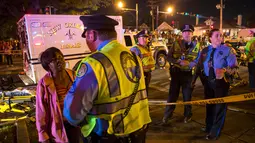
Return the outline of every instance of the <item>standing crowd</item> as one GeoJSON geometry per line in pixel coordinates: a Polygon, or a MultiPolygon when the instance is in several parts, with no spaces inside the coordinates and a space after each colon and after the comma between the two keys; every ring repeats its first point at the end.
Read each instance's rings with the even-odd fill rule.
{"type": "MultiPolygon", "coordinates": [[[[138,40],[137,45],[130,50],[121,44],[116,40],[117,36],[115,29],[118,22],[104,15],[93,15],[89,16],[81,16],[80,19],[83,23],[85,28],[82,35],[92,53],[90,56],[86,57],[80,62],[77,70],[73,71],[65,68],[65,60],[63,55],[59,49],[52,47],[42,53],[40,60],[43,67],[48,73],[39,81],[37,88],[36,101],[36,123],[40,142],[67,142],[74,143],[79,142],[106,143],[110,142],[115,143],[144,143],[146,140],[146,135],[151,119],[149,114],[148,93],[148,89],[151,77],[151,73],[155,68],[155,63],[148,45],[149,41],[149,35],[144,30],[139,32],[136,36],[138,40]]],[[[183,101],[191,101],[193,91],[196,78],[199,76],[204,86],[204,94],[206,99],[224,97],[228,95],[229,83],[228,77],[236,72],[238,67],[236,55],[232,48],[222,44],[222,33],[217,29],[211,30],[209,34],[210,46],[205,46],[197,40],[192,40],[194,29],[193,25],[185,24],[181,29],[182,33],[182,37],[174,41],[168,52],[167,59],[170,65],[170,73],[172,78],[170,82],[169,96],[166,102],[175,102],[178,100],[180,89],[182,89],[183,101]]],[[[204,139],[211,140],[215,140],[219,138],[226,117],[227,105],[225,103],[206,105],[206,126],[200,129],[207,133],[204,139]]],[[[166,106],[162,121],[164,125],[171,123],[171,118],[175,109],[174,105],[166,106]]],[[[184,105],[184,123],[189,123],[192,118],[192,105],[184,105]]],[[[246,52],[254,55],[254,51],[250,48],[246,52]]],[[[254,77],[250,74],[252,81],[254,77]]],[[[249,44],[253,46],[254,42],[249,44]]]]}
{"type": "Polygon", "coordinates": [[[7,67],[12,66],[13,66],[13,52],[11,51],[15,50],[19,50],[18,45],[20,44],[13,42],[15,41],[0,41],[0,64],[7,64],[7,67]]]}

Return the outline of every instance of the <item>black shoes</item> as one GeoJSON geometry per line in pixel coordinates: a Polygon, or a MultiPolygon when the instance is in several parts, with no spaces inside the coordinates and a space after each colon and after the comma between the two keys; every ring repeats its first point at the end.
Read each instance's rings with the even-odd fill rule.
{"type": "Polygon", "coordinates": [[[170,123],[169,121],[170,119],[171,118],[163,117],[162,121],[163,125],[166,125],[170,123]]]}
{"type": "Polygon", "coordinates": [[[204,125],[200,130],[203,132],[207,132],[206,127],[204,125]]]}
{"type": "Polygon", "coordinates": [[[202,126],[204,127],[200,127],[202,128],[200,129],[202,132],[209,133],[209,129],[206,128],[206,126],[202,126]]]}
{"type": "Polygon", "coordinates": [[[209,133],[208,135],[206,135],[205,139],[208,140],[217,140],[218,138],[218,137],[210,135],[209,133]]]}
{"type": "Polygon", "coordinates": [[[184,119],[184,123],[189,123],[191,121],[191,117],[185,117],[184,119]]]}
{"type": "MultiPolygon", "coordinates": [[[[164,117],[163,116],[162,123],[165,124],[169,124],[170,122],[170,120],[169,122],[170,118],[164,117]]],[[[189,123],[191,121],[191,117],[185,117],[184,119],[184,123],[189,123]]]]}

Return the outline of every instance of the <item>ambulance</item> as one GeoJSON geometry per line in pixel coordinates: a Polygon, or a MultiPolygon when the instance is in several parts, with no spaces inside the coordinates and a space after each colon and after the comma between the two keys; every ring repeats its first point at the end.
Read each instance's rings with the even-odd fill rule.
{"type": "MultiPolygon", "coordinates": [[[[35,84],[45,75],[46,71],[42,67],[39,60],[40,58],[40,54],[48,48],[51,47],[55,47],[60,49],[64,55],[66,63],[66,68],[72,69],[76,63],[82,59],[86,56],[92,53],[91,52],[86,44],[85,38],[80,37],[84,30],[83,24],[80,20],[78,15],[35,15],[27,14],[22,17],[17,23],[18,27],[18,33],[20,40],[21,47],[23,51],[23,59],[24,69],[25,75],[20,75],[20,77],[26,85],[35,84]]],[[[117,33],[117,40],[121,43],[125,45],[124,39],[123,24],[121,16],[108,16],[119,22],[119,25],[115,26],[115,29],[117,33]]]]}

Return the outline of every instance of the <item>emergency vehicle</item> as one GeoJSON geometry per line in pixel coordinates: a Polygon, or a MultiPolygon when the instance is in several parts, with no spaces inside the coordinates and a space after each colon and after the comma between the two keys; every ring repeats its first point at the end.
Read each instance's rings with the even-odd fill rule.
{"type": "MultiPolygon", "coordinates": [[[[18,34],[20,38],[20,42],[23,52],[23,57],[24,71],[26,74],[26,76],[20,76],[20,77],[26,85],[30,84],[34,84],[38,81],[45,75],[46,71],[42,67],[39,60],[41,52],[45,50],[50,47],[56,47],[60,49],[64,55],[66,63],[66,67],[72,69],[75,64],[82,59],[87,55],[91,53],[86,43],[85,39],[80,36],[84,30],[83,24],[80,20],[78,15],[25,15],[17,22],[18,28],[18,34]]],[[[119,22],[119,25],[115,26],[115,29],[117,33],[117,40],[124,45],[123,38],[122,16],[108,16],[119,22]]]]}
{"type": "MultiPolygon", "coordinates": [[[[80,20],[78,15],[35,15],[27,14],[22,17],[17,23],[18,27],[18,33],[20,40],[21,47],[23,51],[23,64],[25,75],[18,75],[26,85],[35,84],[45,75],[46,71],[42,67],[39,60],[40,58],[40,54],[48,48],[51,47],[55,47],[60,49],[64,55],[65,60],[67,68],[72,69],[76,64],[79,61],[91,53],[88,47],[87,47],[85,39],[80,36],[84,30],[83,24],[80,20]]],[[[115,29],[117,33],[117,40],[128,48],[130,48],[136,45],[136,42],[134,34],[124,33],[123,28],[122,16],[108,16],[119,22],[119,25],[115,26],[115,29]]],[[[161,42],[154,41],[151,46],[153,55],[156,61],[157,67],[164,67],[166,63],[166,59],[167,49],[166,45],[159,43],[161,42]]]]}

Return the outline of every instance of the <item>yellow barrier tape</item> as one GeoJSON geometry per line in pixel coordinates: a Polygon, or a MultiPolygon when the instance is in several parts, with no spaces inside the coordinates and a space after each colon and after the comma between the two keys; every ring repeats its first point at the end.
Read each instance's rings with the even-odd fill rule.
{"type": "Polygon", "coordinates": [[[251,93],[249,93],[237,95],[230,96],[219,98],[215,98],[203,100],[190,101],[186,102],[167,103],[165,102],[167,101],[150,101],[149,99],[149,105],[161,106],[170,105],[185,105],[189,104],[196,105],[215,104],[225,103],[236,102],[246,101],[250,100],[254,100],[255,98],[255,92],[251,93]]]}

